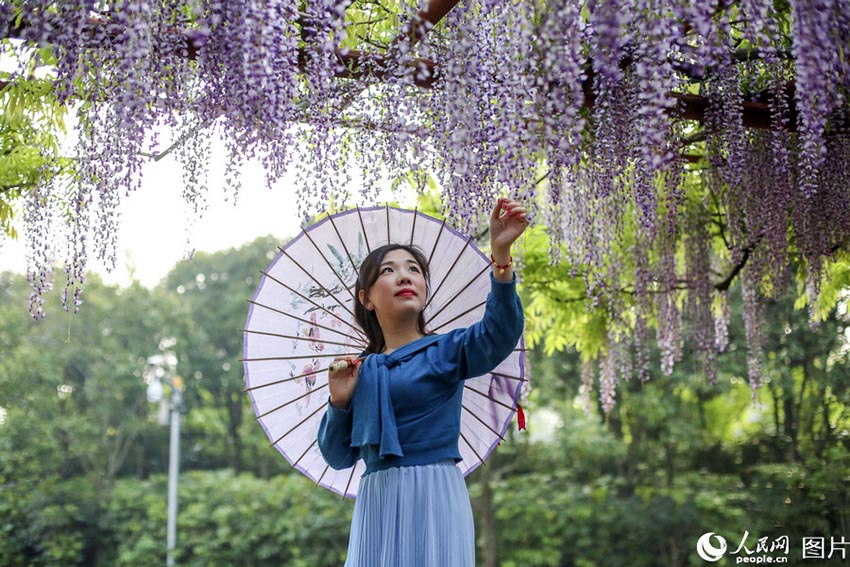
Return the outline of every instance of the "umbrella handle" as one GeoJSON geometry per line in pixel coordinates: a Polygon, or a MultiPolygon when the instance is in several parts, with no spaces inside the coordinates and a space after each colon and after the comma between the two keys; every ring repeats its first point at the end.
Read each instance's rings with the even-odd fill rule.
{"type": "Polygon", "coordinates": [[[339,360],[334,362],[329,366],[329,370],[333,372],[340,371],[350,366],[350,363],[346,360],[339,360]]]}

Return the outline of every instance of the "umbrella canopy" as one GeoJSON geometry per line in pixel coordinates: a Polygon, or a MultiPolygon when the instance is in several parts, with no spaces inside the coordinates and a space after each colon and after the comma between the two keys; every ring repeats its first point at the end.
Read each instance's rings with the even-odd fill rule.
{"type": "MultiPolygon", "coordinates": [[[[361,262],[373,248],[390,243],[415,244],[427,255],[431,272],[431,292],[424,312],[428,332],[442,333],[471,325],[482,318],[489,285],[490,260],[466,237],[439,220],[416,211],[385,207],[350,210],[325,218],[300,233],[284,247],[264,272],[250,304],[244,332],[244,369],[246,385],[256,416],[274,447],[298,470],[320,485],[347,497],[355,497],[365,466],[362,460],[350,469],[338,471],[329,468],[319,451],[316,434],[328,402],[328,367],[336,356],[359,356],[368,342],[353,318],[354,287],[361,262]]],[[[526,373],[522,338],[511,355],[490,373],[464,382],[460,450],[463,460],[457,465],[465,476],[477,468],[503,438],[511,421],[526,373]]]]}

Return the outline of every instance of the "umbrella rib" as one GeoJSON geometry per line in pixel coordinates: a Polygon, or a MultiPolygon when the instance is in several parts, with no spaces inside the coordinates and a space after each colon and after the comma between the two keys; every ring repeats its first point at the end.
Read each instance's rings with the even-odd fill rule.
{"type": "Polygon", "coordinates": [[[364,238],[366,245],[367,249],[367,253],[371,253],[371,247],[368,236],[359,206],[356,209],[364,238]]]}
{"type": "Polygon", "coordinates": [[[355,338],[353,337],[333,328],[322,325],[286,312],[253,300],[248,300],[249,303],[269,310],[315,327],[329,331],[347,338],[355,338]]]}
{"type": "Polygon", "coordinates": [[[469,447],[476,456],[481,463],[482,464],[486,466],[486,462],[485,461],[478,453],[473,446],[462,432],[460,432],[460,436],[469,447]]]}
{"type": "Polygon", "coordinates": [[[320,486],[319,485],[330,467],[326,463],[326,465],[322,473],[316,482],[316,486],[320,486]]]}
{"type": "Polygon", "coordinates": [[[416,207],[413,212],[413,220],[409,242],[409,245],[413,245],[415,233],[416,223],[418,216],[418,207],[416,207]]]}
{"type": "Polygon", "coordinates": [[[428,259],[429,266],[432,264],[433,258],[442,235],[445,229],[446,225],[446,221],[447,220],[443,219],[439,230],[433,246],[428,259]]]}
{"type": "Polygon", "coordinates": [[[352,467],[352,470],[347,483],[344,491],[342,497],[345,498],[347,494],[353,479],[354,474],[356,470],[356,464],[355,462],[355,466],[352,467]]]}
{"type": "Polygon", "coordinates": [[[353,356],[358,356],[359,353],[350,352],[348,353],[340,353],[336,354],[332,353],[305,355],[282,356],[274,357],[247,358],[243,358],[238,361],[242,362],[256,362],[280,360],[287,360],[306,359],[321,358],[334,357],[338,356],[342,357],[353,356]]]}
{"type": "Polygon", "coordinates": [[[329,384],[328,383],[324,383],[305,393],[297,397],[291,399],[283,404],[264,413],[260,415],[257,415],[256,419],[260,419],[288,406],[295,402],[300,400],[325,387],[329,384]]]}
{"type": "Polygon", "coordinates": [[[428,304],[430,304],[440,291],[444,284],[448,280],[451,273],[457,265],[461,257],[469,245],[472,240],[472,236],[469,236],[466,242],[456,257],[446,273],[444,277],[431,296],[428,301],[428,304]]]}
{"type": "Polygon", "coordinates": [[[504,437],[494,429],[479,416],[464,405],[462,403],[462,409],[466,411],[476,419],[490,431],[495,435],[502,441],[504,441],[504,437]]]}
{"type": "Polygon", "coordinates": [[[357,266],[344,240],[341,235],[337,226],[334,220],[334,215],[330,215],[328,219],[333,227],[338,239],[347,255],[356,274],[358,270],[357,266]]]}
{"type": "Polygon", "coordinates": [[[320,369],[283,379],[256,386],[249,387],[244,389],[244,392],[249,392],[271,386],[293,381],[313,375],[319,374],[323,372],[328,370],[328,368],[320,368],[320,369]]]}
{"type": "Polygon", "coordinates": [[[499,373],[495,372],[491,372],[492,375],[500,377],[507,379],[523,382],[527,382],[528,380],[527,378],[516,376],[499,373]]]}
{"type": "Polygon", "coordinates": [[[489,395],[479,391],[475,389],[470,386],[465,384],[464,387],[467,390],[474,392],[479,395],[513,412],[516,409],[513,407],[508,405],[501,401],[491,397],[489,395]]]}
{"type": "Polygon", "coordinates": [[[292,463],[292,468],[295,468],[298,464],[307,454],[317,443],[318,439],[317,438],[313,440],[313,441],[295,462],[292,463]]]}
{"type": "Polygon", "coordinates": [[[330,366],[322,368],[298,375],[256,386],[246,388],[242,391],[248,392],[264,388],[269,386],[276,385],[297,380],[305,377],[322,373],[329,370],[330,366]]]}
{"type": "MultiPolygon", "coordinates": [[[[307,421],[316,415],[320,410],[325,409],[326,406],[322,405],[315,410],[305,418],[298,423],[272,443],[272,448],[276,445],[282,440],[296,429],[302,425],[307,421]]],[[[294,463],[292,466],[295,467],[294,463]]]]}
{"type": "MultiPolygon", "coordinates": [[[[320,282],[316,278],[314,275],[307,270],[298,262],[284,249],[280,249],[282,253],[286,255],[295,265],[317,285],[342,308],[347,311],[348,309],[340,300],[335,293],[333,293],[320,282]]],[[[349,290],[345,285],[343,282],[343,286],[348,292],[349,290]]]]}
{"type": "Polygon", "coordinates": [[[342,285],[345,290],[351,295],[352,299],[354,299],[353,293],[347,284],[345,283],[340,275],[333,266],[324,255],[320,248],[312,238],[309,231],[304,230],[304,234],[325,262],[332,272],[337,278],[342,285]]]}
{"type": "Polygon", "coordinates": [[[262,335],[294,340],[297,341],[305,341],[319,343],[326,345],[332,345],[350,347],[350,343],[345,343],[321,339],[317,339],[312,337],[299,336],[295,336],[269,332],[252,330],[250,329],[243,329],[242,332],[245,333],[262,335]]]}
{"type": "Polygon", "coordinates": [[[315,306],[319,309],[338,320],[362,336],[362,331],[358,328],[347,321],[346,321],[325,307],[315,302],[276,278],[264,271],[260,272],[270,279],[301,298],[315,306]]]}
{"type": "Polygon", "coordinates": [[[389,206],[387,203],[385,206],[386,217],[387,237],[387,244],[391,244],[392,242],[390,227],[389,206]]]}
{"type": "Polygon", "coordinates": [[[437,317],[441,313],[450,305],[467,289],[486,272],[489,270],[489,264],[471,279],[467,283],[464,287],[459,290],[442,306],[438,312],[431,316],[432,319],[437,317]]]}
{"type": "MultiPolygon", "coordinates": [[[[437,327],[433,329],[434,332],[450,324],[456,320],[462,317],[486,304],[486,300],[482,301],[476,305],[471,307],[465,311],[457,315],[451,319],[443,323],[437,327]]],[[[430,317],[428,322],[430,322],[435,317],[430,317]]]]}

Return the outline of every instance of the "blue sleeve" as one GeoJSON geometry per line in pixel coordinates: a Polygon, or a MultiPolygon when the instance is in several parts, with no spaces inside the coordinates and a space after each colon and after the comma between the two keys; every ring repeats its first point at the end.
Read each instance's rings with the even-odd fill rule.
{"type": "Polygon", "coordinates": [[[459,329],[447,334],[445,341],[441,341],[440,346],[431,362],[437,373],[454,380],[463,380],[485,374],[491,371],[509,356],[517,345],[522,335],[524,320],[521,303],[516,291],[516,278],[509,282],[501,282],[494,279],[491,272],[491,289],[485,304],[485,313],[481,320],[464,329],[459,329]]]}
{"type": "Polygon", "coordinates": [[[321,421],[317,435],[320,452],[329,466],[337,471],[349,468],[355,464],[359,456],[359,448],[350,446],[352,429],[352,415],[351,408],[341,410],[333,407],[328,400],[327,410],[321,421]]]}

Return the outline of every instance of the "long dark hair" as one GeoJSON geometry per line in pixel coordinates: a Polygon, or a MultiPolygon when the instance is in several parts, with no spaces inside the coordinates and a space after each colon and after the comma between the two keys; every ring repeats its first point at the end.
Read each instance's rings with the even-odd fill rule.
{"type": "MultiPolygon", "coordinates": [[[[379,277],[379,268],[386,254],[394,250],[404,250],[412,256],[419,266],[426,283],[426,300],[430,293],[430,274],[428,261],[422,250],[415,246],[402,244],[388,244],[375,249],[369,253],[360,266],[359,273],[355,287],[355,300],[354,315],[356,321],[366,334],[368,339],[368,344],[365,350],[368,353],[380,353],[385,349],[386,345],[383,333],[374,310],[368,310],[359,300],[360,291],[363,290],[367,296],[372,287],[379,277]]],[[[426,335],[424,313],[420,311],[417,322],[417,328],[422,335],[426,335]]]]}

